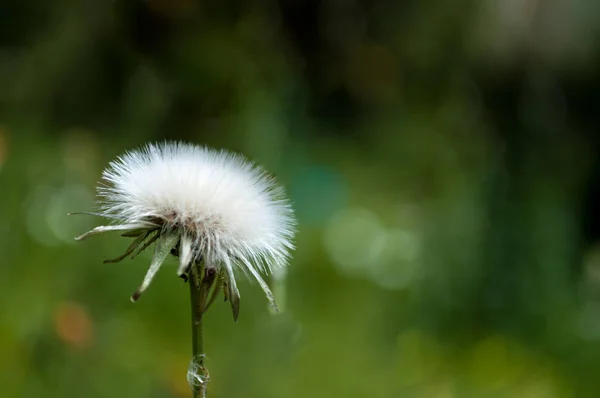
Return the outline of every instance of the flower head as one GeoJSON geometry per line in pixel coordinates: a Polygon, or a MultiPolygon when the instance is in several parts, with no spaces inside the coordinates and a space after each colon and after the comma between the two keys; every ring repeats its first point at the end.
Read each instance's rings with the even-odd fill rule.
{"type": "Polygon", "coordinates": [[[256,280],[274,306],[272,294],[260,275],[287,264],[295,228],[295,220],[293,211],[282,190],[269,174],[240,155],[184,143],[168,142],[156,145],[150,144],[140,149],[128,152],[111,163],[103,173],[103,184],[97,189],[100,200],[100,212],[91,214],[102,216],[113,221],[112,225],[97,227],[76,239],[80,240],[95,234],[111,231],[121,231],[123,236],[135,238],[133,242],[122,256],[105,262],[119,262],[130,254],[134,256],[156,241],[156,249],[150,267],[141,285],[132,296],[132,301],[136,301],[149,285],[169,253],[179,256],[178,275],[187,280],[188,273],[201,263],[202,272],[213,275],[210,279],[218,281],[232,304],[235,319],[237,315],[239,296],[235,276],[240,271],[256,280]]]}

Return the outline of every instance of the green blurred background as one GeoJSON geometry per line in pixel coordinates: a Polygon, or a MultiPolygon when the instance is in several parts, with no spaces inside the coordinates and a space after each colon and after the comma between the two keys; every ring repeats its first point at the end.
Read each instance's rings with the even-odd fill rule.
{"type": "Polygon", "coordinates": [[[228,305],[220,303],[211,308],[206,321],[207,365],[212,376],[208,397],[440,397],[600,397],[600,212],[595,206],[600,197],[600,138],[600,3],[592,0],[386,0],[159,0],[77,1],[1,0],[0,13],[0,397],[191,397],[185,378],[190,352],[188,289],[175,275],[176,261],[170,260],[141,301],[134,305],[128,299],[148,268],[149,253],[119,264],[102,264],[103,260],[121,254],[128,243],[115,233],[76,243],[73,238],[101,222],[93,217],[67,217],[66,212],[93,210],[96,183],[108,162],[121,153],[150,141],[178,139],[239,151],[273,171],[288,190],[300,221],[296,253],[287,271],[271,280],[283,312],[271,315],[259,287],[243,281],[240,321],[234,325],[228,305]]]}

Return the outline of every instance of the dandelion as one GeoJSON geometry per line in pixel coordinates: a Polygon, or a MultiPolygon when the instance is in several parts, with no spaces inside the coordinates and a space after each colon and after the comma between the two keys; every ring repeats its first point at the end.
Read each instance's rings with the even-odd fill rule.
{"type": "Polygon", "coordinates": [[[258,282],[272,306],[276,308],[273,296],[267,284],[261,276],[287,264],[295,230],[295,220],[293,211],[281,188],[272,176],[240,155],[184,143],[166,142],[158,145],[150,144],[141,149],[128,152],[111,163],[103,173],[103,181],[98,190],[100,210],[94,213],[85,213],[104,217],[112,221],[111,225],[99,226],[77,238],[81,240],[100,233],[118,231],[125,237],[133,238],[133,242],[121,256],[104,262],[118,262],[129,256],[134,257],[151,245],[157,243],[149,268],[141,284],[131,297],[135,303],[145,291],[170,253],[179,258],[178,276],[189,282],[192,301],[194,358],[200,358],[198,365],[203,371],[201,317],[221,291],[231,304],[234,320],[238,319],[240,295],[235,277],[241,273],[258,282]]]}

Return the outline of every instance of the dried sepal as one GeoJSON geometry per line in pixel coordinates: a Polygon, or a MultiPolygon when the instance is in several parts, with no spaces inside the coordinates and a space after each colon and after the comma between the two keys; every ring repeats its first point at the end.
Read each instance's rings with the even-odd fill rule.
{"type": "Polygon", "coordinates": [[[142,229],[137,229],[126,232],[120,235],[123,237],[138,237],[139,235],[144,234],[148,232],[152,232],[147,228],[140,228],[142,229]]]}
{"type": "Polygon", "coordinates": [[[220,271],[215,282],[213,287],[212,292],[206,306],[206,310],[208,310],[213,303],[215,302],[218,297],[221,290],[224,289],[224,285],[223,281],[224,277],[222,271],[220,271]]]}
{"type": "Polygon", "coordinates": [[[116,231],[125,231],[138,229],[146,227],[147,229],[147,225],[137,223],[139,224],[125,224],[121,225],[99,226],[75,238],[75,240],[80,241],[85,239],[90,236],[107,232],[116,231]]]}
{"type": "Polygon", "coordinates": [[[238,290],[232,265],[228,257],[224,258],[224,265],[225,277],[227,281],[227,298],[230,304],[232,311],[234,322],[237,322],[238,316],[239,316],[240,298],[239,290],[238,290]]]}
{"type": "Polygon", "coordinates": [[[159,239],[161,235],[159,231],[157,230],[152,230],[154,231],[150,231],[150,232],[146,238],[150,237],[149,238],[144,244],[139,246],[131,255],[131,259],[133,259],[136,257],[147,248],[157,240],[159,239]]]}
{"type": "Polygon", "coordinates": [[[94,212],[70,212],[72,213],[67,213],[68,216],[77,215],[90,215],[95,216],[102,217],[105,215],[100,213],[94,212]]]}
{"type": "Polygon", "coordinates": [[[151,264],[140,287],[132,294],[131,299],[132,302],[136,302],[150,284],[163,263],[165,261],[171,250],[176,244],[179,239],[179,235],[172,233],[165,233],[160,235],[151,264]]]}
{"type": "Polygon", "coordinates": [[[210,302],[209,295],[214,284],[217,279],[217,271],[212,267],[202,266],[200,270],[201,278],[198,282],[201,294],[199,295],[195,310],[195,315],[194,315],[196,323],[200,322],[201,318],[208,309],[210,302]]]}
{"type": "Polygon", "coordinates": [[[117,263],[121,261],[127,257],[130,254],[147,238],[150,233],[147,229],[145,233],[141,234],[136,238],[122,255],[113,259],[110,259],[104,260],[104,263],[117,263]]]}
{"type": "Polygon", "coordinates": [[[192,265],[194,253],[192,249],[192,238],[186,234],[182,234],[179,244],[179,248],[178,252],[180,263],[177,273],[179,277],[187,278],[186,274],[187,274],[192,265]]]}

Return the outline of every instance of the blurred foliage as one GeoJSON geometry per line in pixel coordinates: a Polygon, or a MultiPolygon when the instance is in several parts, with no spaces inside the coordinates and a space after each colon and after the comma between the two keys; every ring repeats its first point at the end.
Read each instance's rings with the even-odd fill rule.
{"type": "Polygon", "coordinates": [[[187,291],[171,270],[164,270],[142,301],[133,306],[127,299],[147,269],[148,255],[118,265],[101,261],[121,252],[126,243],[116,236],[103,236],[76,245],[72,238],[95,224],[89,217],[66,217],[66,213],[94,208],[94,186],[107,162],[124,151],[152,140],[179,139],[239,151],[271,169],[287,187],[301,222],[296,251],[290,268],[272,281],[284,312],[271,316],[259,288],[243,283],[241,320],[235,325],[225,305],[213,307],[207,317],[206,344],[211,377],[209,397],[596,397],[600,392],[600,213],[595,205],[600,198],[599,126],[600,96],[600,3],[589,0],[521,1],[249,0],[124,0],[100,2],[5,0],[0,4],[0,233],[0,397],[189,397],[185,376],[190,351],[187,291]]]}

